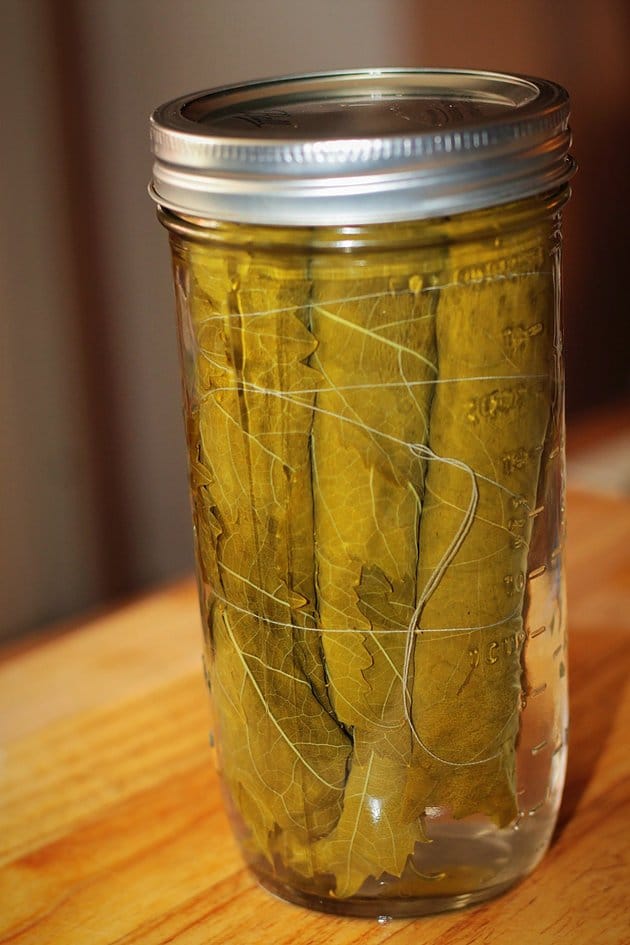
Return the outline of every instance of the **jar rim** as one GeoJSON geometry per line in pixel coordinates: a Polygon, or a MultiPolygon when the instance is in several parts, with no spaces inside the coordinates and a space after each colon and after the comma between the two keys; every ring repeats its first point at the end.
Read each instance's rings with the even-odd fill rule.
{"type": "Polygon", "coordinates": [[[570,155],[569,100],[567,92],[556,83],[523,75],[447,69],[368,69],[289,76],[218,88],[183,96],[158,107],[151,117],[151,142],[155,159],[150,193],[159,205],[175,212],[228,221],[293,226],[360,224],[432,218],[497,205],[558,188],[571,177],[576,167],[570,155]]]}

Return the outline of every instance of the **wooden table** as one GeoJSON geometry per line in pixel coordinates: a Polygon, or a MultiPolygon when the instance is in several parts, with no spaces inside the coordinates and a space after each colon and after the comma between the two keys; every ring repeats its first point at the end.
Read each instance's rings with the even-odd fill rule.
{"type": "Polygon", "coordinates": [[[310,912],[277,901],[259,888],[242,865],[224,815],[207,745],[208,715],[201,673],[198,618],[193,583],[185,582],[5,651],[0,666],[0,722],[3,752],[0,762],[0,942],[15,945],[210,945],[276,945],[404,943],[444,945],[630,943],[630,689],[627,684],[630,649],[630,502],[573,494],[569,506],[569,551],[572,711],[572,732],[568,782],[555,843],[538,871],[503,896],[475,909],[412,921],[400,920],[381,926],[375,920],[343,919],[310,912]]]}

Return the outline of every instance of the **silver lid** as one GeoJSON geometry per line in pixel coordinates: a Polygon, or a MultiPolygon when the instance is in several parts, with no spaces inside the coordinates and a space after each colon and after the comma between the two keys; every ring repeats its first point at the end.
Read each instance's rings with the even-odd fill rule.
{"type": "Polygon", "coordinates": [[[557,188],[571,177],[575,165],[570,156],[569,105],[567,91],[552,82],[523,76],[473,71],[422,69],[377,69],[285,77],[187,95],[158,107],[151,118],[152,149],[155,157],[151,193],[158,204],[181,214],[238,222],[285,225],[337,225],[419,219],[491,206],[557,188]]]}

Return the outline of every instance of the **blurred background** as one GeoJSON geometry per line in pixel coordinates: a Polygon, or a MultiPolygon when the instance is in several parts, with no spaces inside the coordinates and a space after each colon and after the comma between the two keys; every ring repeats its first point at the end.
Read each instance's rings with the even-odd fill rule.
{"type": "Polygon", "coordinates": [[[372,66],[451,66],[522,72],[552,78],[569,88],[573,104],[574,149],[580,168],[565,216],[564,294],[569,420],[590,435],[608,423],[607,416],[628,417],[630,312],[627,294],[630,43],[630,4],[625,0],[510,0],[133,0],[0,0],[0,67],[3,77],[0,242],[0,433],[1,439],[0,636],[10,637],[190,572],[192,557],[168,243],[146,192],[151,166],[148,144],[148,115],[157,104],[185,92],[279,73],[372,66]]]}

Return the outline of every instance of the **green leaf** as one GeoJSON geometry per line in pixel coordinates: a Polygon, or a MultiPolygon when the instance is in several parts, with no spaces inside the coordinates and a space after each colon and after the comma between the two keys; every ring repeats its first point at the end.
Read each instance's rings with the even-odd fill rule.
{"type": "Polygon", "coordinates": [[[367,265],[362,261],[337,262],[336,279],[324,271],[313,270],[311,329],[319,344],[309,363],[321,375],[312,430],[313,489],[318,611],[331,698],[338,718],[353,730],[355,746],[381,728],[382,708],[394,697],[402,707],[402,649],[398,638],[389,634],[384,646],[378,635],[393,625],[403,633],[414,611],[418,532],[424,481],[424,463],[409,445],[424,442],[436,368],[434,362],[434,296],[415,292],[413,260],[406,260],[396,276],[377,259],[367,265]],[[394,610],[382,594],[381,614],[370,611],[366,585],[378,573],[397,605],[394,610]]]}
{"type": "Polygon", "coordinates": [[[255,264],[244,253],[230,263],[208,249],[191,245],[190,305],[196,349],[197,407],[194,414],[192,484],[201,572],[208,585],[208,659],[223,773],[242,818],[260,850],[271,860],[273,835],[283,828],[312,839],[330,831],[339,817],[350,745],[348,737],[330,711],[318,633],[314,633],[314,560],[309,435],[317,374],[305,364],[317,344],[301,319],[310,288],[304,271],[255,264]]]}
{"type": "Polygon", "coordinates": [[[410,259],[393,279],[392,268],[383,272],[378,263],[340,266],[335,280],[314,271],[311,328],[319,343],[310,363],[322,376],[316,400],[312,439],[318,610],[331,698],[337,716],[353,733],[353,754],[339,822],[331,836],[318,842],[316,857],[323,871],[335,874],[337,896],[350,896],[369,876],[378,877],[386,870],[399,877],[417,842],[425,840],[418,814],[406,819],[401,816],[401,803],[408,777],[412,743],[405,715],[404,643],[415,608],[417,547],[425,464],[413,447],[426,441],[429,408],[436,371],[434,360],[434,330],[435,294],[419,294],[420,280],[410,259]]]}
{"type": "MultiPolygon", "coordinates": [[[[515,264],[511,274],[465,282],[469,270],[453,249],[453,284],[441,291],[436,320],[439,378],[431,411],[429,445],[436,458],[430,459],[421,527],[418,570],[419,632],[415,645],[412,714],[416,739],[415,751],[428,783],[418,792],[410,791],[412,810],[420,804],[448,808],[456,818],[483,812],[504,827],[516,816],[515,747],[518,732],[524,634],[522,616],[529,547],[542,450],[550,415],[553,362],[553,293],[552,262],[531,272],[527,263],[546,254],[545,231],[541,228],[519,236],[520,268],[515,264]]],[[[509,245],[500,249],[500,258],[509,253],[509,245]]]]}
{"type": "Polygon", "coordinates": [[[344,813],[331,835],[315,844],[314,864],[322,873],[333,873],[335,877],[334,895],[342,899],[356,894],[368,878],[378,879],[386,873],[396,877],[401,875],[417,843],[426,840],[419,817],[409,822],[401,814],[400,798],[393,786],[404,783],[407,771],[406,767],[394,765],[389,759],[372,752],[367,757],[364,763],[353,762],[345,792],[344,813]]]}

